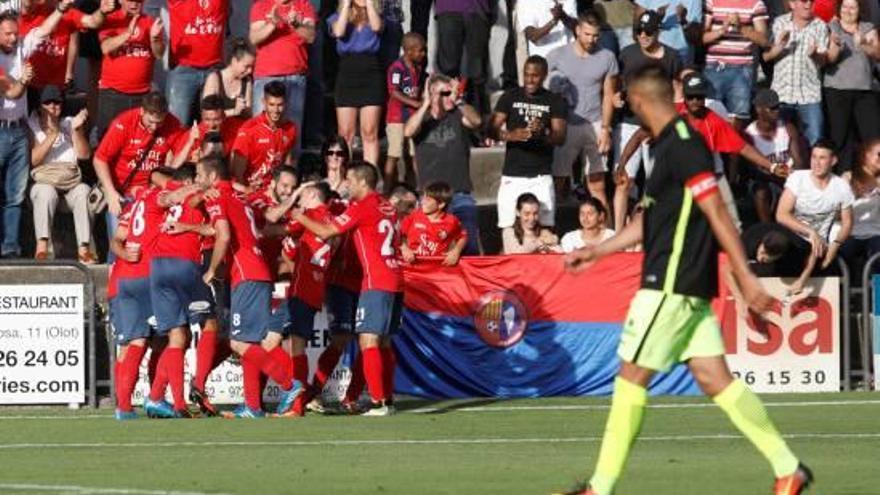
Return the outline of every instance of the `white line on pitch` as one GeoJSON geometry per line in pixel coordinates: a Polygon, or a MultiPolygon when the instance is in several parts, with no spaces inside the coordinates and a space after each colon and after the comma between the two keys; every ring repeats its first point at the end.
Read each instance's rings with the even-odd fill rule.
{"type": "MultiPolygon", "coordinates": [[[[483,444],[581,443],[598,442],[603,438],[596,436],[586,437],[511,438],[406,439],[325,440],[305,441],[220,441],[192,442],[157,442],[85,443],[80,442],[64,443],[32,443],[0,444],[0,450],[55,449],[173,448],[202,447],[304,447],[349,446],[402,445],[460,445],[483,444]]],[[[639,437],[639,441],[658,442],[668,442],[741,439],[742,436],[734,434],[712,434],[708,435],[689,435],[647,436],[639,437]]],[[[876,433],[804,433],[783,435],[788,439],[880,439],[880,432],[876,433]]]]}
{"type": "MultiPolygon", "coordinates": [[[[429,407],[414,409],[405,412],[419,414],[443,412],[502,412],[525,411],[568,411],[591,410],[605,410],[610,409],[610,404],[576,405],[527,405],[458,407],[453,404],[448,407],[429,407]]],[[[880,400],[848,400],[846,401],[821,401],[799,402],[764,402],[765,407],[806,407],[868,405],[880,405],[880,400]]],[[[683,403],[679,404],[671,403],[648,404],[647,407],[651,409],[676,409],[713,408],[718,406],[710,401],[703,403],[683,403]]]]}
{"type": "MultiPolygon", "coordinates": [[[[73,485],[50,485],[18,483],[0,483],[0,490],[16,490],[30,492],[56,492],[65,494],[82,495],[208,495],[204,492],[178,491],[151,490],[127,488],[114,488],[92,487],[73,485]]],[[[216,492],[215,495],[223,495],[216,492]]]]}

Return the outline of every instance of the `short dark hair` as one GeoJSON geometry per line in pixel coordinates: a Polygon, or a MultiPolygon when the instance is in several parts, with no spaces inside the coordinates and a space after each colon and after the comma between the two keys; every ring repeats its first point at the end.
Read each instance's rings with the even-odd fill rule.
{"type": "Polygon", "coordinates": [[[157,91],[152,91],[144,96],[141,102],[143,110],[147,113],[163,115],[168,113],[168,103],[166,97],[161,93],[157,91]]]}
{"type": "Polygon", "coordinates": [[[191,163],[185,163],[174,170],[172,178],[177,181],[193,180],[196,176],[196,172],[195,165],[191,163]]]}
{"type": "Polygon", "coordinates": [[[0,14],[0,23],[7,21],[18,23],[20,15],[18,11],[12,10],[8,10],[0,14]]]}
{"type": "Polygon", "coordinates": [[[414,43],[421,43],[422,45],[426,45],[426,41],[424,36],[419,33],[414,31],[410,31],[403,36],[401,40],[401,46],[405,48],[410,45],[414,43]]]}
{"type": "Polygon", "coordinates": [[[578,25],[583,24],[587,24],[594,27],[601,28],[602,22],[601,18],[597,14],[596,12],[589,10],[583,12],[577,17],[578,25]]]}
{"type": "Polygon", "coordinates": [[[836,147],[833,141],[827,138],[820,138],[814,145],[813,143],[812,149],[818,148],[822,149],[826,149],[831,151],[832,155],[836,155],[836,147]]]}
{"type": "Polygon", "coordinates": [[[212,94],[206,96],[201,100],[200,105],[200,109],[203,111],[225,111],[225,106],[223,98],[218,94],[212,94]]]}
{"type": "Polygon", "coordinates": [[[665,71],[659,64],[654,63],[650,63],[637,70],[628,77],[626,81],[626,86],[628,93],[634,93],[638,88],[642,88],[652,97],[672,101],[674,93],[671,80],[665,71]]]}
{"type": "Polygon", "coordinates": [[[288,173],[297,178],[297,169],[289,165],[279,165],[272,170],[272,175],[273,179],[277,181],[283,173],[288,173]]]}
{"type": "Polygon", "coordinates": [[[426,185],[424,189],[424,194],[426,197],[430,197],[442,205],[442,210],[445,211],[450,204],[453,194],[452,188],[448,183],[441,181],[436,181],[426,185]]]}
{"type": "Polygon", "coordinates": [[[202,157],[199,162],[205,170],[207,172],[214,172],[220,180],[225,180],[230,178],[228,162],[224,156],[216,154],[212,154],[206,157],[202,157]]]}
{"type": "Polygon", "coordinates": [[[237,37],[231,40],[229,49],[230,57],[234,59],[241,59],[246,55],[250,55],[256,58],[256,48],[246,39],[239,37],[237,37]]]}
{"type": "Polygon", "coordinates": [[[767,255],[776,258],[783,256],[789,249],[791,245],[790,239],[784,233],[777,231],[770,231],[762,237],[761,242],[767,255]]]}
{"type": "Polygon", "coordinates": [[[371,189],[375,189],[378,183],[378,172],[374,166],[366,161],[358,160],[351,162],[348,170],[357,178],[361,180],[365,180],[367,184],[371,189]]]}
{"type": "Polygon", "coordinates": [[[312,186],[318,194],[319,198],[322,203],[326,203],[332,196],[333,192],[328,183],[322,181],[316,183],[312,186]]]}
{"type": "Polygon", "coordinates": [[[274,97],[279,98],[286,99],[287,95],[287,90],[285,85],[280,81],[274,80],[276,81],[271,81],[265,85],[263,98],[270,97],[274,97]]]}
{"type": "Polygon", "coordinates": [[[591,196],[583,200],[580,204],[579,208],[588,205],[592,206],[599,214],[607,217],[608,213],[604,203],[595,197],[591,196]]]}
{"type": "Polygon", "coordinates": [[[547,60],[543,57],[539,55],[530,55],[526,60],[525,65],[533,65],[537,66],[542,69],[543,73],[547,75],[548,69],[548,65],[547,60]]]}

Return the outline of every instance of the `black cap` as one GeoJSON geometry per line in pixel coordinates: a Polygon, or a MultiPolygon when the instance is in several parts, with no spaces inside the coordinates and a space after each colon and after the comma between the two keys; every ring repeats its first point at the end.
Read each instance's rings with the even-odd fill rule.
{"type": "Polygon", "coordinates": [[[62,91],[58,86],[54,85],[49,85],[44,88],[41,93],[40,98],[40,102],[44,103],[52,101],[64,101],[64,97],[62,91]]]}
{"type": "Polygon", "coordinates": [[[643,31],[651,35],[656,34],[659,30],[663,18],[659,12],[652,10],[645,10],[638,18],[636,26],[636,33],[643,32],[643,31]]]}
{"type": "Polygon", "coordinates": [[[702,74],[698,73],[693,73],[686,76],[683,81],[683,92],[686,97],[697,96],[701,96],[705,97],[708,93],[708,86],[706,81],[702,74]]]}
{"type": "Polygon", "coordinates": [[[778,94],[774,90],[767,88],[761,88],[756,94],[753,100],[755,107],[773,108],[779,106],[780,102],[778,94]]]}

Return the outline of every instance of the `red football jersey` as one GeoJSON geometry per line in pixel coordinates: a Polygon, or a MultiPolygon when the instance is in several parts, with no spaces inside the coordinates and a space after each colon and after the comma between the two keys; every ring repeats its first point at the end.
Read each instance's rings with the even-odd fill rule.
{"type": "Polygon", "coordinates": [[[454,215],[443,212],[437,221],[432,221],[421,209],[417,209],[401,222],[401,234],[406,237],[407,245],[418,256],[444,256],[454,242],[466,237],[466,233],[462,228],[460,221],[454,215]]]}
{"type": "Polygon", "coordinates": [[[180,65],[203,69],[208,69],[223,62],[223,45],[229,12],[229,0],[168,0],[170,47],[170,60],[172,65],[180,65]]]}
{"type": "MultiPolygon", "coordinates": [[[[100,89],[111,89],[128,94],[140,94],[150,92],[153,76],[154,57],[151,46],[150,33],[155,19],[145,14],[141,14],[137,20],[134,35],[117,50],[103,56],[101,76],[99,83],[100,89]]],[[[109,38],[120,35],[128,30],[131,19],[124,10],[120,9],[108,15],[98,34],[101,42],[109,38]]]]}
{"type": "Polygon", "coordinates": [[[297,130],[294,123],[288,121],[280,123],[278,127],[273,129],[269,124],[265,112],[245,122],[240,128],[233,147],[233,152],[244,157],[247,163],[247,168],[245,174],[245,182],[258,188],[267,186],[272,178],[271,173],[274,168],[284,163],[285,159],[293,148],[297,137],[297,130]]]}
{"type": "Polygon", "coordinates": [[[399,243],[396,209],[391,203],[376,192],[372,192],[361,200],[353,200],[345,211],[333,219],[333,224],[342,232],[352,231],[353,239],[363,271],[361,290],[379,290],[391,292],[402,292],[402,274],[397,258],[397,247],[399,243]]]}
{"type": "MultiPolygon", "coordinates": [[[[220,127],[219,132],[222,139],[224,153],[227,158],[230,156],[232,149],[240,128],[245,123],[243,119],[236,117],[225,117],[220,127]]],[[[199,122],[198,126],[200,134],[193,144],[190,150],[190,161],[196,162],[198,154],[203,143],[204,138],[207,133],[207,126],[199,122]]],[[[189,138],[189,131],[180,133],[177,148],[182,150],[189,138]]]]}
{"type": "MultiPolygon", "coordinates": [[[[258,47],[254,73],[255,78],[262,78],[274,76],[303,75],[308,71],[308,45],[295,29],[287,23],[279,23],[269,37],[258,47]]],[[[273,6],[277,7],[277,15],[281,18],[286,20],[292,11],[299,15],[302,20],[317,23],[318,16],[309,0],[293,0],[283,3],[272,0],[255,0],[252,5],[250,15],[250,23],[266,19],[273,6]]]]}
{"type": "MultiPolygon", "coordinates": [[[[304,228],[299,222],[292,220],[287,225],[288,233],[294,238],[299,238],[296,261],[296,268],[291,277],[291,283],[288,289],[288,297],[296,297],[315,309],[320,310],[324,302],[326,291],[327,279],[326,275],[328,270],[333,252],[334,243],[325,241],[304,228]]],[[[313,220],[324,223],[330,222],[333,218],[326,206],[322,205],[304,212],[305,216],[313,220]]]]}
{"type": "MultiPolygon", "coordinates": [[[[152,257],[180,258],[188,260],[201,265],[202,240],[200,235],[195,232],[189,232],[177,234],[164,233],[160,231],[156,238],[152,252],[152,257]]],[[[201,205],[195,206],[189,205],[190,196],[180,204],[173,205],[167,208],[163,220],[164,225],[176,222],[194,225],[205,223],[206,217],[201,205]]],[[[173,192],[185,185],[171,180],[166,187],[166,192],[173,192]]],[[[159,195],[157,195],[154,201],[157,207],[159,195]]]]}
{"type": "MultiPolygon", "coordinates": [[[[111,124],[96,151],[95,157],[107,163],[110,169],[114,185],[118,190],[145,152],[152,136],[141,122],[142,108],[135,108],[120,114],[111,124]]],[[[156,130],[154,143],[147,157],[131,182],[130,187],[147,186],[151,170],[166,165],[168,152],[177,153],[181,144],[179,134],[185,132],[177,119],[169,113],[163,122],[156,130]]],[[[124,195],[129,191],[121,191],[124,195]]]]}
{"type": "MultiPolygon", "coordinates": [[[[42,42],[28,60],[34,68],[34,75],[30,87],[42,88],[48,85],[64,86],[65,80],[68,52],[71,35],[83,27],[82,23],[83,13],[75,8],[70,8],[65,12],[53,33],[42,42]]],[[[30,12],[21,14],[19,24],[19,39],[23,39],[31,30],[40,26],[55,10],[47,5],[32,4],[30,12]]]]}
{"type": "Polygon", "coordinates": [[[230,268],[231,276],[231,282],[233,287],[244,281],[262,281],[271,282],[272,278],[262,252],[258,245],[259,233],[256,226],[254,213],[241,197],[237,196],[230,181],[219,181],[215,186],[221,195],[216,199],[207,200],[206,206],[212,225],[221,220],[226,220],[229,225],[231,236],[227,260],[227,264],[230,268]]]}
{"type": "Polygon", "coordinates": [[[280,259],[282,248],[283,237],[261,235],[267,223],[265,215],[267,209],[277,206],[278,202],[272,196],[267,189],[262,189],[251,194],[246,197],[246,202],[253,212],[256,227],[261,236],[257,242],[262,251],[273,277],[278,273],[280,259]]]}
{"type": "Polygon", "coordinates": [[[125,242],[126,247],[133,245],[139,245],[141,254],[138,262],[132,263],[118,257],[112,266],[115,278],[139,278],[149,276],[149,268],[154,246],[157,238],[160,233],[160,228],[165,215],[165,210],[158,205],[157,199],[163,190],[155,186],[146,189],[142,189],[135,199],[126,209],[119,218],[119,224],[127,226],[129,230],[125,242]]]}
{"type": "MultiPolygon", "coordinates": [[[[362,284],[363,275],[355,246],[350,232],[339,236],[339,243],[331,262],[328,277],[328,285],[333,285],[344,288],[353,292],[359,292],[362,284]]],[[[332,200],[329,204],[331,215],[335,216],[343,213],[348,208],[348,202],[344,200],[332,200]]]]}

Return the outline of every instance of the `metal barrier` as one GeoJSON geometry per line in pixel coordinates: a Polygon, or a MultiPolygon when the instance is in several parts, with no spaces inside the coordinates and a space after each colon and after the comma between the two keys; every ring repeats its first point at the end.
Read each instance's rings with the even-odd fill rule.
{"type": "Polygon", "coordinates": [[[862,273],[862,330],[861,334],[862,356],[862,366],[864,378],[864,390],[871,390],[873,382],[873,374],[878,370],[872,370],[872,356],[873,326],[874,321],[873,314],[873,296],[874,289],[871,283],[871,275],[873,266],[880,258],[880,253],[876,253],[868,259],[862,273]]]}
{"type": "Polygon", "coordinates": [[[850,277],[849,270],[846,264],[840,256],[836,256],[836,261],[839,267],[841,274],[840,280],[842,295],[841,309],[842,319],[841,331],[842,335],[843,355],[843,388],[846,392],[851,390],[851,376],[852,372],[851,353],[851,336],[850,331],[851,325],[850,321],[851,317],[850,298],[851,298],[850,277]]]}
{"type": "Polygon", "coordinates": [[[84,304],[88,317],[88,333],[87,337],[88,353],[88,369],[87,374],[88,378],[87,399],[90,407],[97,408],[97,376],[95,315],[96,293],[94,278],[90,270],[83,264],[70,260],[39,261],[27,259],[6,259],[0,261],[0,268],[32,268],[51,267],[72,268],[77,270],[85,277],[84,288],[86,295],[90,300],[88,305],[84,304]]]}

